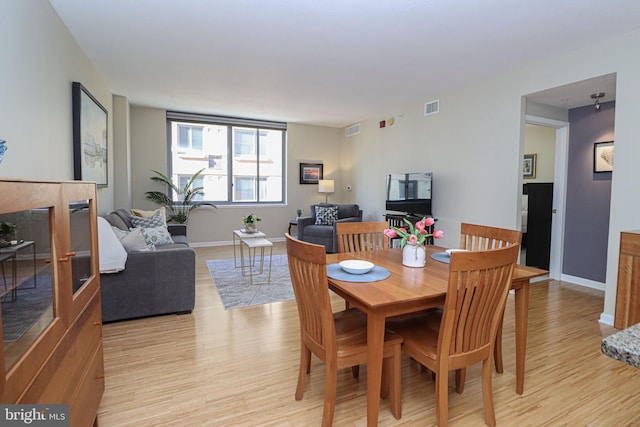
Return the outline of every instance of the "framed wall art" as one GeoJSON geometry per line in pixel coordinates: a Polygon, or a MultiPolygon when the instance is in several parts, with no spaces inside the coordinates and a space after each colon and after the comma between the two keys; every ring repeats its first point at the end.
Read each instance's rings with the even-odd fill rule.
{"type": "Polygon", "coordinates": [[[536,175],[536,168],[537,154],[525,154],[523,164],[523,178],[531,179],[535,179],[536,175]]]}
{"type": "Polygon", "coordinates": [[[300,184],[317,184],[319,180],[323,179],[323,163],[300,163],[300,184]]]}
{"type": "Polygon", "coordinates": [[[95,181],[98,187],[108,186],[108,159],[107,155],[108,137],[107,133],[108,127],[108,112],[90,93],[80,82],[72,82],[72,108],[74,163],[74,180],[95,181]]]}
{"type": "Polygon", "coordinates": [[[614,154],[614,141],[608,141],[606,142],[599,142],[594,144],[594,157],[593,170],[595,173],[608,172],[612,172],[613,168],[614,154]]]}

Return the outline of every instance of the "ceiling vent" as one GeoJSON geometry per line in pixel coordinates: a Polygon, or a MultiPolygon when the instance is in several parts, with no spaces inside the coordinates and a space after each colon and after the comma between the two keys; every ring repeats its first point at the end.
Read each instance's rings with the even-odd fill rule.
{"type": "Polygon", "coordinates": [[[439,113],[439,99],[437,100],[431,101],[424,104],[424,116],[427,116],[439,113]]]}
{"type": "Polygon", "coordinates": [[[360,122],[356,124],[352,125],[345,128],[345,137],[348,137],[359,134],[361,131],[361,127],[360,122]]]}

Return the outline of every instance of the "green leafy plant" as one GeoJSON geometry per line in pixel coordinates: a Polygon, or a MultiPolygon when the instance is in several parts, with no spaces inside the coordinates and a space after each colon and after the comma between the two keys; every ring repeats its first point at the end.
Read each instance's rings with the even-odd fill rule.
{"type": "Polygon", "coordinates": [[[262,220],[255,215],[256,214],[251,213],[251,214],[244,216],[242,220],[242,224],[245,225],[250,224],[254,224],[259,221],[261,221],[262,220]]]}
{"type": "Polygon", "coordinates": [[[195,173],[182,189],[172,182],[170,178],[158,171],[152,170],[156,175],[151,177],[152,181],[160,182],[168,185],[178,197],[178,201],[174,201],[170,194],[168,195],[160,191],[150,191],[145,193],[147,198],[154,202],[166,207],[169,211],[167,220],[176,223],[183,224],[187,222],[190,211],[198,207],[205,206],[210,206],[217,208],[213,203],[204,201],[194,201],[195,198],[203,195],[203,187],[193,187],[195,181],[205,169],[205,167],[195,173]]]}

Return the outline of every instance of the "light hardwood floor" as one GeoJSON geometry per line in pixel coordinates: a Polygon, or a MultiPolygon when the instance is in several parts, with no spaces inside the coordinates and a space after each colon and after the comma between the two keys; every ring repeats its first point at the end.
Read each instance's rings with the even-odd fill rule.
{"type": "MultiPolygon", "coordinates": [[[[103,325],[106,387],[98,415],[99,426],[318,426],[321,422],[324,386],[323,364],[312,358],[311,374],[302,401],[294,401],[299,355],[299,330],[295,300],[226,311],[220,301],[205,264],[206,259],[232,258],[231,247],[197,248],[196,285],[196,307],[191,315],[170,315],[103,325]]],[[[532,285],[529,319],[529,332],[524,395],[515,394],[513,295],[509,296],[504,325],[504,374],[494,373],[494,402],[498,426],[613,426],[640,425],[640,370],[603,356],[600,351],[600,340],[617,330],[597,322],[603,306],[603,293],[563,282],[545,281],[532,285]]],[[[397,421],[391,414],[388,400],[381,401],[379,425],[429,426],[435,422],[434,385],[431,376],[403,355],[402,419],[397,421]]],[[[366,426],[366,367],[362,367],[360,379],[353,379],[349,370],[339,373],[337,402],[334,422],[336,426],[366,426]]],[[[477,366],[468,370],[465,392],[459,396],[453,389],[453,373],[450,377],[449,419],[451,426],[484,426],[481,391],[481,369],[477,366]]],[[[334,309],[344,308],[343,300],[333,296],[334,309]]],[[[274,253],[284,253],[283,243],[276,243],[274,253]]]]}

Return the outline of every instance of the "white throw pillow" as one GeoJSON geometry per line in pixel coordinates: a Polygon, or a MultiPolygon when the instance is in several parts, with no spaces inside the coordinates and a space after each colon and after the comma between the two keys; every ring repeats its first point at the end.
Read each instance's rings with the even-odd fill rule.
{"type": "Polygon", "coordinates": [[[127,231],[120,229],[116,227],[113,227],[114,232],[126,250],[127,252],[138,251],[148,251],[156,249],[153,245],[148,245],[145,238],[141,228],[132,228],[131,231],[127,231]]]}
{"type": "Polygon", "coordinates": [[[111,225],[102,217],[98,217],[98,236],[100,273],[113,273],[124,270],[127,258],[127,253],[114,232],[111,225]]]}
{"type": "Polygon", "coordinates": [[[171,244],[175,243],[171,237],[171,236],[166,227],[162,226],[158,226],[160,227],[141,228],[145,238],[145,241],[149,244],[156,246],[171,244]]]}

